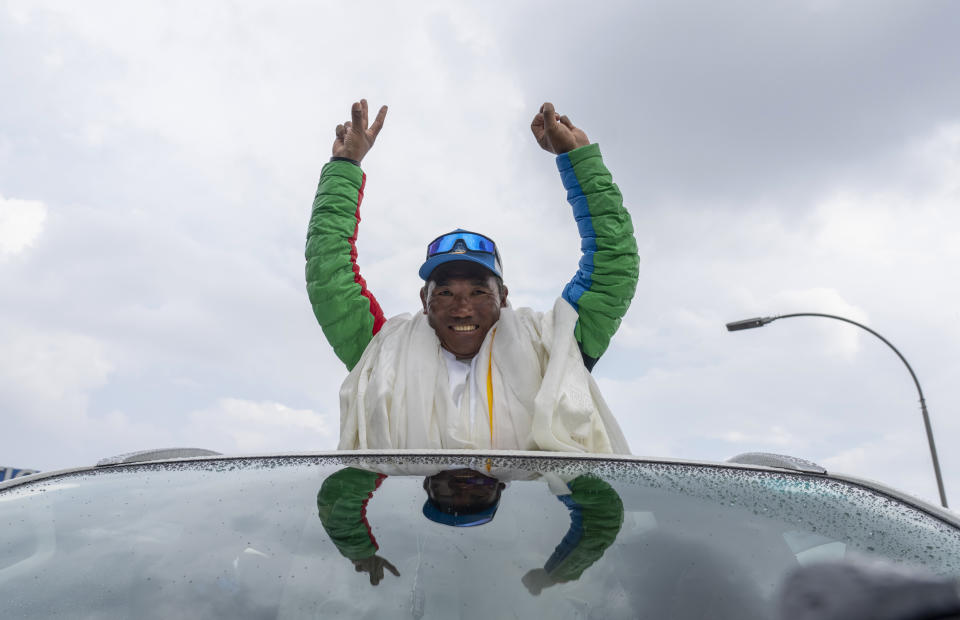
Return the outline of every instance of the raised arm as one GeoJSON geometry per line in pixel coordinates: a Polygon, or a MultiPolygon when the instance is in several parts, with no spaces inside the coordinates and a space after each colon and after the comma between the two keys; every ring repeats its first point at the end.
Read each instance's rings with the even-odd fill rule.
{"type": "Polygon", "coordinates": [[[628,308],[636,290],[639,262],[631,219],[624,207],[621,193],[603,163],[598,145],[590,143],[585,133],[574,125],[567,116],[557,116],[552,104],[545,102],[531,124],[533,134],[542,148],[557,155],[557,164],[581,237],[581,256],[578,270],[561,294],[579,313],[575,334],[586,366],[590,370],[606,349],[628,308]]]}
{"type": "Polygon", "coordinates": [[[318,513],[323,527],[341,554],[352,561],[356,571],[369,573],[370,584],[376,585],[383,579],[385,568],[398,577],[400,573],[390,562],[375,553],[379,548],[366,517],[367,505],[373,494],[388,476],[352,467],[347,467],[336,472],[327,478],[322,485],[317,497],[318,513]]]}
{"type": "Polygon", "coordinates": [[[314,313],[335,353],[351,369],[356,364],[367,345],[386,320],[376,299],[367,289],[356,262],[357,255],[356,242],[366,176],[360,168],[360,163],[372,146],[384,122],[388,107],[382,106],[373,123],[368,125],[368,106],[366,100],[353,103],[350,120],[336,127],[331,161],[323,167],[308,227],[305,255],[307,291],[314,313]]]}
{"type": "Polygon", "coordinates": [[[538,595],[542,589],[560,583],[579,579],[583,572],[599,560],[616,539],[622,526],[624,514],[622,500],[615,490],[605,481],[589,475],[581,475],[568,483],[569,494],[558,495],[558,499],[566,506],[570,513],[571,521],[570,528],[542,569],[531,570],[523,578],[523,582],[532,594],[538,595]]]}

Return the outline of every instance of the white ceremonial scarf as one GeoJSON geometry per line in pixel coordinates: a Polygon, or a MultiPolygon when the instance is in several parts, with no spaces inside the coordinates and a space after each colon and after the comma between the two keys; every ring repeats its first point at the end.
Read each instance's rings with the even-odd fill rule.
{"type": "Polygon", "coordinates": [[[446,364],[441,356],[439,340],[423,313],[400,315],[389,320],[369,344],[355,367],[340,388],[341,434],[338,449],[491,449],[630,454],[627,442],[584,363],[573,334],[578,315],[569,303],[559,297],[550,313],[541,313],[526,309],[502,308],[499,321],[488,333],[477,355],[478,384],[484,386],[489,372],[493,388],[492,443],[489,402],[485,389],[479,390],[478,414],[471,425],[469,408],[471,399],[463,398],[458,408],[452,402],[446,364]]]}

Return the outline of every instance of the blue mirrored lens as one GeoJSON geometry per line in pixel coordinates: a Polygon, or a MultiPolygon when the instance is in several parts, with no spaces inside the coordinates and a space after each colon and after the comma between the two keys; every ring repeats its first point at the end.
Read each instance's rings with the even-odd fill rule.
{"type": "Polygon", "coordinates": [[[473,233],[453,233],[443,236],[434,241],[428,246],[427,253],[428,258],[435,255],[449,252],[454,248],[458,241],[462,241],[467,251],[476,251],[490,253],[495,253],[495,244],[489,239],[481,235],[473,233]]]}

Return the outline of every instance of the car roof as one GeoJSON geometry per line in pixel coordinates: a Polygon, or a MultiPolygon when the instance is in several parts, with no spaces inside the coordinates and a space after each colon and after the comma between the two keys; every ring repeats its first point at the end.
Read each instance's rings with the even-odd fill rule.
{"type": "Polygon", "coordinates": [[[956,528],[960,528],[960,515],[954,512],[874,480],[828,471],[818,464],[798,457],[762,452],[743,453],[724,461],[609,454],[504,450],[483,451],[439,449],[345,450],[227,455],[203,448],[162,448],[126,453],[102,459],[94,465],[30,474],[0,483],[0,490],[33,482],[69,474],[147,464],[157,465],[195,462],[276,459],[374,459],[404,457],[467,458],[491,458],[515,460],[527,460],[661,464],[741,470],[764,471],[795,474],[840,481],[866,488],[928,513],[956,528]]]}
{"type": "Polygon", "coordinates": [[[755,619],[770,617],[780,585],[796,567],[860,557],[908,565],[944,578],[960,578],[960,527],[955,516],[881,485],[828,473],[816,463],[769,454],[738,455],[730,462],[592,454],[440,450],[341,451],[227,456],[191,448],[123,454],[87,467],[32,475],[0,489],[0,516],[7,525],[0,540],[6,556],[0,564],[1,614],[40,617],[92,614],[151,617],[182,615],[181,605],[197,617],[238,617],[257,607],[270,617],[386,617],[427,608],[433,618],[483,610],[485,617],[582,615],[587,608],[600,617],[703,617],[755,619]],[[477,527],[453,527],[429,511],[431,477],[454,476],[466,469],[471,499],[491,475],[499,480],[494,518],[477,527]],[[378,557],[397,568],[374,590],[378,557]]]}

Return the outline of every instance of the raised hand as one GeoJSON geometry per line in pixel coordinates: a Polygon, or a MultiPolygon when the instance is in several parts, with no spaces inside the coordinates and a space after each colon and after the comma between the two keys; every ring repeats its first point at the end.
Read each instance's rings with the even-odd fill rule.
{"type": "Polygon", "coordinates": [[[356,572],[367,572],[369,575],[370,583],[375,586],[384,578],[384,566],[395,576],[399,577],[400,573],[389,561],[377,555],[374,555],[367,558],[357,560],[353,560],[356,572]]]}
{"type": "Polygon", "coordinates": [[[539,596],[542,590],[550,587],[558,583],[552,579],[547,571],[541,568],[529,570],[521,579],[524,585],[532,595],[539,596]]]}
{"type": "Polygon", "coordinates": [[[555,154],[565,153],[576,148],[589,145],[590,141],[584,131],[574,126],[568,117],[564,115],[557,117],[553,104],[545,101],[531,123],[531,129],[538,143],[543,149],[555,154]]]}
{"type": "Polygon", "coordinates": [[[372,124],[368,125],[368,105],[366,99],[362,99],[358,102],[353,102],[351,110],[351,120],[337,126],[335,140],[333,144],[332,153],[334,157],[342,157],[360,162],[373,145],[383,125],[387,112],[387,106],[382,106],[372,124]]]}

